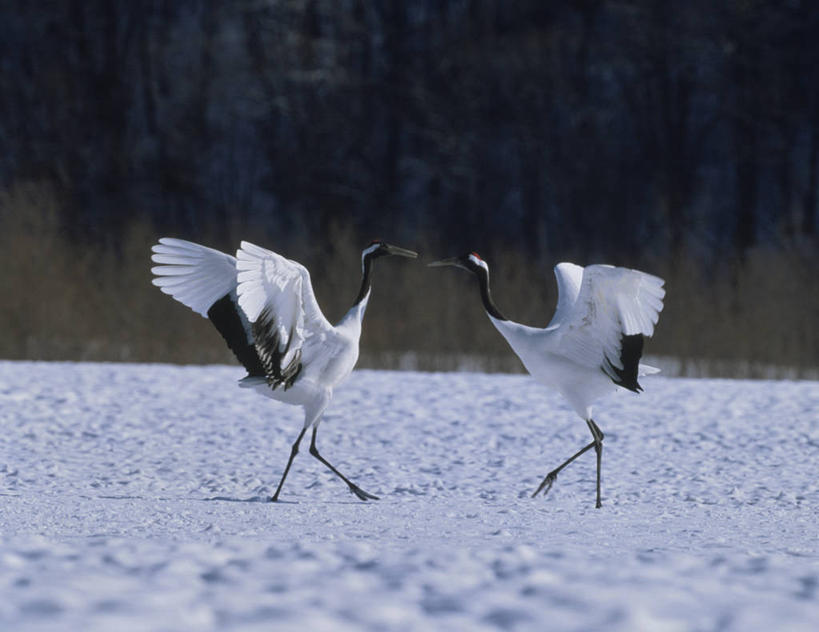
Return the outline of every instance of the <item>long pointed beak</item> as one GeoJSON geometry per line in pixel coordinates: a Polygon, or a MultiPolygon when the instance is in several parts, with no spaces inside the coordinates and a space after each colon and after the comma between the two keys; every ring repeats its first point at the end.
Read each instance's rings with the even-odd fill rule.
{"type": "Polygon", "coordinates": [[[463,267],[457,257],[451,257],[432,262],[427,264],[428,267],[439,267],[448,266],[463,267]]]}
{"type": "Polygon", "coordinates": [[[413,251],[395,246],[386,243],[385,248],[387,254],[392,255],[400,256],[410,258],[417,258],[419,254],[413,251]]]}

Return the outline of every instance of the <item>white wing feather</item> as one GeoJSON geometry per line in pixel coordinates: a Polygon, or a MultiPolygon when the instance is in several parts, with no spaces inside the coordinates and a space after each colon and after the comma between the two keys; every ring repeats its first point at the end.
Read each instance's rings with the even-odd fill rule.
{"type": "Polygon", "coordinates": [[[583,267],[569,262],[563,262],[555,265],[554,272],[558,287],[558,299],[555,312],[547,328],[560,323],[566,318],[574,305],[579,294],[583,276],[583,267]]]}
{"type": "Polygon", "coordinates": [[[261,318],[270,321],[266,324],[276,330],[281,350],[288,349],[281,362],[282,366],[287,366],[297,353],[301,351],[303,362],[310,364],[309,349],[321,348],[311,343],[325,340],[334,333],[333,327],[323,315],[315,298],[308,270],[300,264],[244,240],[236,254],[238,275],[238,303],[250,322],[255,323],[261,318]]]}
{"type": "Polygon", "coordinates": [[[665,292],[662,279],[639,271],[605,265],[593,265],[583,269],[582,281],[576,301],[559,324],[557,352],[579,364],[590,367],[605,366],[606,360],[619,370],[623,368],[619,358],[622,335],[640,334],[651,336],[662,309],[665,292]]]}
{"type": "Polygon", "coordinates": [[[157,276],[151,281],[164,292],[206,318],[212,304],[236,288],[236,259],[231,255],[188,241],[165,237],[152,247],[153,254],[151,258],[154,263],[163,264],[152,267],[152,272],[157,276]]]}

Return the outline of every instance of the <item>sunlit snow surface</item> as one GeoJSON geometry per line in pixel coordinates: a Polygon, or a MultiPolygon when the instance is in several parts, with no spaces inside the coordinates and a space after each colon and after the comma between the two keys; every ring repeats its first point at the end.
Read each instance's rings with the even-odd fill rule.
{"type": "Polygon", "coordinates": [[[302,421],[301,411],[235,387],[240,368],[0,362],[0,630],[630,630],[817,630],[819,608],[819,382],[767,382],[644,378],[645,394],[617,393],[597,403],[596,420],[605,433],[602,510],[594,510],[594,454],[590,451],[562,473],[547,498],[529,498],[543,475],[589,441],[588,429],[558,397],[525,376],[360,371],[339,389],[318,434],[322,454],[380,501],[361,503],[302,446],[278,504],[263,502],[273,492],[302,421]]]}

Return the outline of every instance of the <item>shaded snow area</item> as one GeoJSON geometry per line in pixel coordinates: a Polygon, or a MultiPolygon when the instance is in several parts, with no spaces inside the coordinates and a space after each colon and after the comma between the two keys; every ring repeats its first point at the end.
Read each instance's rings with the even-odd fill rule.
{"type": "Polygon", "coordinates": [[[643,378],[645,394],[617,393],[598,402],[596,420],[605,433],[602,510],[594,509],[594,452],[588,452],[562,472],[548,497],[529,498],[542,476],[591,440],[588,430],[560,398],[526,376],[359,371],[339,389],[318,434],[321,453],[379,501],[362,503],[309,453],[305,440],[277,505],[263,501],[272,494],[302,423],[301,411],[235,387],[243,371],[230,367],[0,362],[0,630],[624,630],[816,630],[819,615],[819,383],[643,378]]]}

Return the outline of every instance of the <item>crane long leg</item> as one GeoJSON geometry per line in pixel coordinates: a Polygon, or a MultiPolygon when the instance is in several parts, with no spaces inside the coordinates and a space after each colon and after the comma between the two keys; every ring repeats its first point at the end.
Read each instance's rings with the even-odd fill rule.
{"type": "Polygon", "coordinates": [[[594,441],[584,447],[558,467],[548,473],[532,496],[534,497],[543,490],[544,496],[550,489],[559,472],[580,456],[595,446],[596,442],[594,441]]]}
{"type": "Polygon", "coordinates": [[[597,492],[596,507],[601,508],[600,491],[600,472],[602,449],[602,442],[604,435],[597,425],[593,420],[586,420],[594,440],[585,446],[558,467],[548,473],[534,493],[532,495],[533,498],[543,490],[544,496],[551,488],[559,472],[580,456],[589,450],[595,448],[597,455],[597,492]]]}
{"type": "Polygon", "coordinates": [[[291,466],[295,456],[298,454],[300,443],[307,429],[303,428],[291,449],[291,453],[285,469],[276,491],[271,499],[272,502],[276,502],[283,485],[291,466]]]}
{"type": "Polygon", "coordinates": [[[310,453],[327,467],[347,484],[352,492],[360,499],[365,501],[369,499],[378,500],[377,496],[367,493],[352,482],[342,474],[319,453],[316,445],[317,427],[314,427],[312,437],[310,449],[310,453]]]}
{"type": "Polygon", "coordinates": [[[604,435],[595,422],[590,418],[587,423],[594,438],[594,445],[596,453],[597,466],[596,483],[596,508],[601,508],[601,469],[602,443],[604,435]]]}

